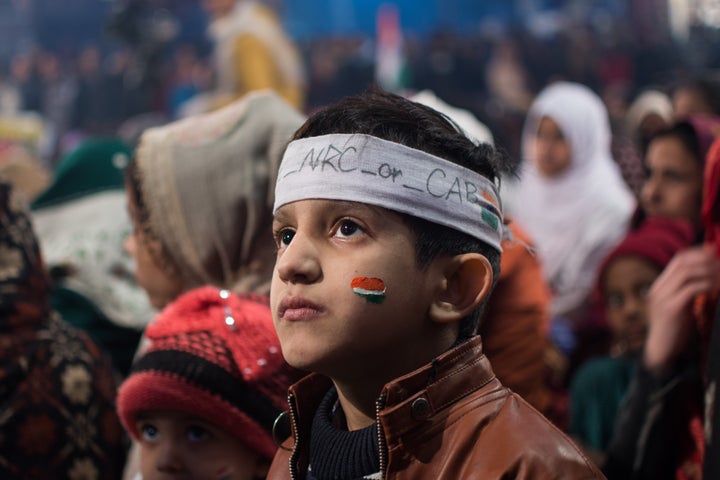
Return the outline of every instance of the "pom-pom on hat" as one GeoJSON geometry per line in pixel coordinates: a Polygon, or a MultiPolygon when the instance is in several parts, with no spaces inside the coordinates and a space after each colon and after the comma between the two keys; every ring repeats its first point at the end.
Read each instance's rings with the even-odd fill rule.
{"type": "Polygon", "coordinates": [[[130,374],[119,390],[117,404],[122,423],[135,439],[141,438],[136,424],[138,413],[145,411],[177,411],[197,416],[223,429],[266,458],[271,459],[277,447],[272,435],[273,422],[286,407],[287,389],[299,375],[283,360],[266,297],[255,295],[241,298],[232,293],[212,287],[202,287],[183,295],[165,309],[147,329],[146,334],[152,343],[147,352],[135,362],[130,374]]]}

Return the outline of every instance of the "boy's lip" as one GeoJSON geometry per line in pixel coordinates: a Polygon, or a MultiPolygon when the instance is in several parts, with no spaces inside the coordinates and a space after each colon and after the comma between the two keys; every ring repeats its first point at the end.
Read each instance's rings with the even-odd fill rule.
{"type": "Polygon", "coordinates": [[[290,296],[283,298],[278,306],[278,318],[289,321],[298,321],[307,320],[323,313],[324,309],[316,304],[300,296],[290,296]]]}

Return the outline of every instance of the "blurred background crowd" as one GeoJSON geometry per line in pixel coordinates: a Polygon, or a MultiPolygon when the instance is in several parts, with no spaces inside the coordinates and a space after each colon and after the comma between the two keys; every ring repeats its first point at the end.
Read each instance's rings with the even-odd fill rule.
{"type": "MultiPolygon", "coordinates": [[[[198,282],[187,271],[200,268],[195,260],[170,258],[217,247],[200,228],[175,233],[176,217],[207,222],[244,201],[270,219],[270,213],[254,201],[267,193],[269,178],[253,184],[236,163],[242,155],[257,155],[254,168],[266,175],[278,166],[267,161],[306,115],[345,96],[360,93],[374,85],[437,108],[453,118],[474,140],[492,143],[508,155],[518,172],[502,187],[508,221],[501,276],[481,329],[483,348],[499,378],[578,441],[611,478],[626,478],[633,465],[651,469],[639,478],[694,478],[703,461],[702,426],[704,403],[700,376],[712,371],[711,353],[720,349],[720,336],[711,342],[713,313],[695,308],[696,332],[682,336],[664,328],[690,311],[692,292],[671,306],[654,303],[683,291],[662,275],[664,269],[695,278],[692,264],[670,263],[679,251],[720,238],[712,211],[718,176],[707,183],[720,155],[710,144],[720,135],[720,4],[714,0],[241,0],[238,8],[233,0],[0,0],[0,171],[30,202],[37,241],[25,263],[41,268],[37,251],[42,249],[49,278],[37,317],[57,310],[67,322],[91,335],[83,372],[62,370],[64,394],[87,379],[102,353],[110,379],[99,399],[113,416],[114,386],[128,374],[145,328],[157,312],[198,282]],[[286,103],[257,99],[209,121],[197,114],[217,111],[248,92],[270,86],[286,103]],[[640,362],[647,337],[657,346],[659,337],[682,339],[682,347],[640,362]],[[225,190],[197,192],[197,175],[232,181],[231,171],[241,179],[225,190]],[[184,162],[201,139],[208,141],[199,152],[207,162],[174,176],[173,162],[184,162]],[[644,417],[653,402],[681,402],[681,417],[644,417]],[[152,292],[156,272],[177,282],[168,291],[152,292]],[[637,445],[640,430],[657,428],[659,443],[637,445]],[[155,254],[167,261],[149,275],[141,265],[155,254]],[[682,437],[683,448],[665,456],[666,441],[682,437]],[[680,418],[683,437],[662,430],[680,418]],[[197,234],[195,246],[178,245],[197,234]],[[144,235],[155,250],[139,246],[144,235]],[[143,188],[154,194],[143,200],[143,188]]],[[[249,261],[269,255],[262,225],[246,226],[247,218],[226,220],[253,239],[226,238],[220,257],[249,261]],[[240,243],[250,252],[233,253],[240,243]]],[[[269,262],[261,274],[247,275],[256,264],[196,275],[219,287],[266,295],[269,262]]],[[[113,471],[125,460],[125,444],[115,417],[115,434],[104,437],[122,445],[113,471]]],[[[36,417],[16,428],[32,427],[23,447],[43,436],[36,417]]],[[[2,303],[29,301],[0,290],[0,326],[6,327],[2,303]]],[[[0,187],[0,201],[11,211],[14,198],[0,187]]],[[[8,226],[0,240],[18,243],[8,226]]],[[[54,337],[43,330],[37,339],[54,337]]],[[[89,430],[101,421],[92,417],[89,430]]],[[[27,229],[25,216],[16,218],[27,229]]]]}
{"type": "MultiPolygon", "coordinates": [[[[308,111],[377,82],[393,91],[429,89],[450,104],[464,106],[489,126],[503,146],[515,155],[520,122],[534,95],[551,80],[562,79],[580,82],[594,89],[606,102],[613,120],[620,120],[638,91],[651,86],[669,91],[678,83],[701,75],[711,77],[720,60],[717,45],[719,16],[717,5],[711,1],[634,0],[629,2],[594,0],[516,0],[504,2],[441,1],[304,1],[274,0],[266,2],[273,7],[302,53],[306,74],[307,95],[303,107],[308,111]]],[[[0,114],[4,120],[19,112],[37,112],[43,119],[42,157],[52,165],[85,134],[112,132],[129,120],[146,117],[177,118],[184,101],[212,86],[211,41],[207,33],[208,13],[197,0],[76,0],[60,3],[49,0],[5,0],[0,3],[0,114]]]]}

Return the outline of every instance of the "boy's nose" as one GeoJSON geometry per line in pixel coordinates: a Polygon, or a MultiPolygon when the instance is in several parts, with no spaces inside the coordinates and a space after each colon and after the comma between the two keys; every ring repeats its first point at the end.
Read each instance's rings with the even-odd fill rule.
{"type": "Polygon", "coordinates": [[[311,241],[298,234],[296,234],[291,243],[282,252],[277,260],[276,265],[279,278],[284,282],[293,283],[312,283],[318,279],[322,273],[318,259],[318,254],[317,250],[311,241]]]}

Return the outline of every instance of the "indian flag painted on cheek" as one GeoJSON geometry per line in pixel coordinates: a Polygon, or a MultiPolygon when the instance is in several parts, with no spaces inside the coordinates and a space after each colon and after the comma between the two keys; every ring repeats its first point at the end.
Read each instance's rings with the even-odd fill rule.
{"type": "Polygon", "coordinates": [[[354,293],[361,297],[366,299],[369,303],[380,304],[384,301],[386,293],[386,288],[383,279],[367,277],[357,277],[351,280],[351,287],[354,293]]]}

